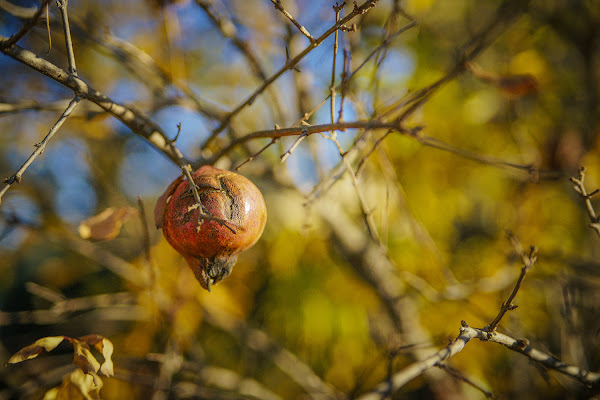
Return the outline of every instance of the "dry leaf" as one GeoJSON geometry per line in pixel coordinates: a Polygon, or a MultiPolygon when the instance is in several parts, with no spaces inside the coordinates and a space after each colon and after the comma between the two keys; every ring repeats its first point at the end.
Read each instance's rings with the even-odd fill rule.
{"type": "Polygon", "coordinates": [[[162,228],[163,224],[163,220],[166,207],[169,199],[183,179],[183,175],[181,175],[169,185],[165,191],[157,200],[154,210],[154,217],[156,228],[158,229],[162,228]]]}
{"type": "Polygon", "coordinates": [[[73,363],[80,368],[86,374],[92,373],[96,373],[100,369],[100,365],[89,349],[87,343],[80,341],[76,339],[72,339],[72,343],[74,347],[74,358],[73,363]]]}
{"type": "Polygon", "coordinates": [[[99,352],[103,355],[104,359],[104,363],[100,366],[100,370],[105,376],[110,376],[114,375],[114,369],[112,360],[112,356],[114,348],[112,342],[108,339],[100,335],[93,334],[85,336],[79,338],[79,340],[87,343],[95,348],[99,352]]]}
{"type": "Polygon", "coordinates": [[[52,389],[47,391],[43,399],[44,400],[97,400],[101,398],[99,392],[103,385],[101,378],[94,374],[85,374],[81,369],[77,369],[65,377],[61,385],[52,389]]]}
{"type": "Polygon", "coordinates": [[[8,360],[6,364],[13,364],[37,357],[43,350],[51,351],[57,347],[65,338],[64,336],[57,336],[55,337],[46,337],[39,339],[32,344],[23,348],[16,353],[8,360]]]}
{"type": "Polygon", "coordinates": [[[534,76],[529,74],[519,74],[502,76],[485,71],[478,65],[474,63],[468,63],[467,67],[473,74],[477,78],[482,81],[493,85],[512,97],[520,97],[537,92],[538,90],[538,83],[534,76]]]}
{"type": "Polygon", "coordinates": [[[103,385],[103,382],[99,376],[94,373],[85,374],[82,370],[77,369],[71,373],[70,378],[71,383],[76,386],[86,400],[96,400],[100,399],[99,392],[103,385]]]}
{"type": "Polygon", "coordinates": [[[97,215],[89,218],[81,222],[78,229],[79,234],[83,239],[106,240],[113,240],[120,232],[123,222],[131,216],[137,215],[138,211],[132,207],[109,207],[97,215]]]}

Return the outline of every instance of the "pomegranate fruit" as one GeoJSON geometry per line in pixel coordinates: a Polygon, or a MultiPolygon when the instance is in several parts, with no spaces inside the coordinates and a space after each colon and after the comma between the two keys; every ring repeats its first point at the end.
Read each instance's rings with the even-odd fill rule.
{"type": "Polygon", "coordinates": [[[201,202],[199,207],[188,181],[181,176],[172,183],[158,200],[155,210],[155,220],[158,228],[162,227],[165,238],[185,259],[203,288],[210,290],[212,285],[219,282],[229,275],[239,253],[249,248],[257,242],[263,231],[267,216],[265,203],[261,191],[249,180],[240,174],[206,165],[201,167],[192,174],[201,202]]]}

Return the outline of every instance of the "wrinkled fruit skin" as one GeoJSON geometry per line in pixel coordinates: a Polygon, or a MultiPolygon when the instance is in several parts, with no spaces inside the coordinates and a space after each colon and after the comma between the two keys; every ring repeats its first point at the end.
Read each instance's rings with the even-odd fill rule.
{"type": "Polygon", "coordinates": [[[249,248],[257,242],[263,231],[267,218],[265,202],[260,191],[250,180],[239,174],[230,171],[218,169],[211,166],[203,166],[191,174],[197,186],[204,213],[221,221],[203,219],[198,226],[199,208],[191,209],[196,203],[193,193],[187,180],[175,181],[166,191],[172,191],[171,198],[166,200],[162,222],[163,234],[167,240],[186,260],[202,287],[210,291],[211,285],[219,282],[229,275],[239,253],[249,248]]]}

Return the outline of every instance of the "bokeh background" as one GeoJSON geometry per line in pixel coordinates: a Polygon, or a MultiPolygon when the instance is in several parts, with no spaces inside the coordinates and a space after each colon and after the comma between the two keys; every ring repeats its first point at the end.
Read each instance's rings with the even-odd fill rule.
{"type": "MultiPolygon", "coordinates": [[[[336,134],[354,172],[364,161],[355,186],[328,134],[308,136],[282,164],[280,158],[296,138],[283,138],[239,170],[262,190],[268,207],[268,222],[261,241],[240,256],[231,276],[207,294],[194,279],[183,258],[168,245],[151,220],[154,202],[181,170],[152,145],[91,103],[83,102],[17,184],[4,195],[0,209],[0,358],[3,364],[12,353],[44,336],[100,334],[114,342],[115,377],[104,379],[102,398],[257,398],[288,399],[357,397],[416,359],[432,353],[457,335],[461,320],[481,328],[493,319],[517,279],[522,264],[505,235],[510,229],[525,247],[536,245],[540,257],[517,296],[518,308],[505,316],[498,329],[573,364],[596,372],[600,367],[600,239],[590,227],[582,200],[568,181],[584,165],[589,192],[600,187],[600,7],[596,1],[380,0],[370,12],[354,19],[357,32],[340,32],[335,84],[340,83],[345,49],[353,71],[387,36],[415,19],[418,25],[395,38],[354,76],[344,95],[343,120],[367,120],[384,113],[405,98],[447,74],[460,59],[462,46],[477,38],[505,7],[519,9],[473,62],[493,78],[528,74],[536,80],[535,90],[516,95],[468,71],[455,75],[405,121],[406,126],[454,147],[441,151],[400,133],[391,133],[372,151],[386,130],[349,130],[336,134]],[[81,221],[109,207],[133,206],[141,214],[126,220],[120,235],[112,241],[88,241],[77,236],[81,221]],[[360,192],[380,239],[378,244],[368,234],[360,192]],[[150,286],[135,276],[153,276],[150,286]],[[526,167],[509,167],[497,160],[526,167]]],[[[260,72],[270,75],[309,43],[268,0],[162,1],[71,1],[68,5],[79,77],[110,98],[145,113],[174,138],[181,123],[177,145],[190,161],[213,155],[233,138],[256,131],[291,126],[329,96],[333,51],[332,35],[232,120],[227,130],[205,151],[200,148],[223,115],[245,99],[261,83],[260,72]],[[248,47],[258,64],[254,65],[210,18],[215,16],[248,47]]],[[[54,81],[3,55],[0,59],[0,176],[7,177],[17,170],[65,108],[72,93],[54,81]]],[[[473,342],[447,363],[496,398],[531,399],[590,398],[594,391],[575,381],[530,363],[525,357],[492,343],[473,342]]],[[[0,399],[41,398],[73,369],[70,348],[62,347],[35,360],[0,369],[0,399]]],[[[395,399],[481,399],[485,393],[437,368],[390,396],[395,399]]],[[[18,43],[66,70],[67,64],[59,12],[53,3],[50,10],[51,50],[44,21],[18,43]]],[[[282,1],[282,5],[317,38],[335,23],[333,1],[282,1]]],[[[270,142],[259,138],[239,146],[216,162],[216,167],[232,169],[270,142]]],[[[0,9],[0,34],[8,36],[20,29],[24,20],[0,9]]],[[[311,124],[330,123],[329,101],[307,121],[311,124]]],[[[14,3],[35,8],[35,0],[14,3]]],[[[335,118],[342,103],[338,92],[335,118]]],[[[401,107],[386,118],[398,117],[401,107]]]]}

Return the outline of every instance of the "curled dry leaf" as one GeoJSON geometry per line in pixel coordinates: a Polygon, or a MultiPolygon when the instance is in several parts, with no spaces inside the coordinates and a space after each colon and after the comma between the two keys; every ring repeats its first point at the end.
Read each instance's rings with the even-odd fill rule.
{"type": "Polygon", "coordinates": [[[83,396],[86,400],[96,400],[101,398],[99,392],[103,385],[103,381],[99,376],[94,373],[86,374],[81,370],[77,369],[71,373],[69,377],[72,384],[76,386],[80,391],[83,396]]]}
{"type": "Polygon", "coordinates": [[[82,341],[75,339],[71,339],[71,343],[73,344],[74,348],[74,358],[73,363],[80,368],[86,374],[92,373],[96,373],[100,368],[100,364],[93,355],[90,350],[88,344],[82,341]]]}
{"type": "Polygon", "coordinates": [[[77,369],[64,378],[61,385],[46,392],[44,396],[43,400],[99,400],[101,396],[99,392],[103,385],[101,378],[95,374],[85,374],[81,369],[77,369]]]}
{"type": "Polygon", "coordinates": [[[80,341],[84,342],[93,347],[104,356],[104,361],[100,367],[100,371],[106,376],[110,376],[114,375],[114,369],[112,360],[112,356],[114,349],[112,342],[108,339],[100,335],[94,334],[85,336],[79,338],[80,341]]]}
{"type": "Polygon", "coordinates": [[[100,213],[81,222],[78,229],[79,234],[83,239],[104,240],[113,240],[120,232],[123,222],[132,216],[137,215],[138,211],[132,207],[109,207],[100,213]]]}
{"type": "Polygon", "coordinates": [[[109,376],[114,375],[114,369],[112,359],[114,347],[111,341],[101,335],[91,334],[77,339],[65,336],[47,337],[39,339],[31,345],[25,347],[17,352],[8,360],[6,364],[13,364],[37,357],[43,350],[50,351],[56,348],[62,341],[66,340],[72,344],[74,348],[74,356],[73,363],[80,368],[83,373],[95,375],[100,370],[104,375],[109,376]],[[101,365],[90,350],[90,345],[103,355],[104,360],[101,365]]]}
{"type": "Polygon", "coordinates": [[[8,360],[6,364],[13,364],[37,357],[43,350],[51,351],[57,347],[65,338],[64,336],[56,336],[54,337],[46,337],[39,339],[32,344],[23,348],[16,353],[8,360]]]}

